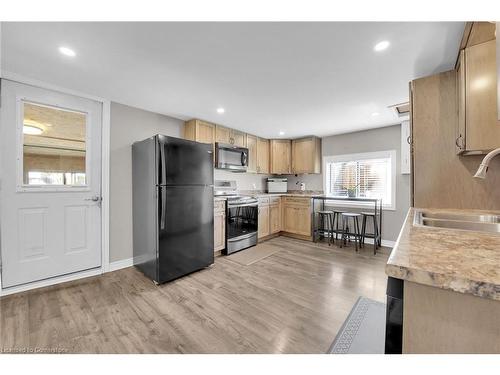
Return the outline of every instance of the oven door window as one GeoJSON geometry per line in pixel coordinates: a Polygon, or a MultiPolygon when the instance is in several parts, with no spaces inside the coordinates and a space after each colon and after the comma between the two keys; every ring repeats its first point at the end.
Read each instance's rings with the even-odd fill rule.
{"type": "Polygon", "coordinates": [[[257,232],[258,228],[258,205],[252,206],[229,207],[227,217],[227,238],[234,238],[246,235],[257,232]]]}

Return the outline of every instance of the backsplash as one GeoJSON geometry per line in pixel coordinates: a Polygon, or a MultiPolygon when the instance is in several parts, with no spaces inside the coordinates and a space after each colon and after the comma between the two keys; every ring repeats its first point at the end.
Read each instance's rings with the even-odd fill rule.
{"type": "Polygon", "coordinates": [[[323,191],[323,178],[322,174],[305,174],[301,175],[292,175],[286,176],[288,179],[288,191],[300,190],[300,186],[296,182],[304,182],[306,190],[315,191],[323,191]]]}
{"type": "MultiPolygon", "coordinates": [[[[236,181],[238,191],[243,192],[253,192],[262,193],[267,191],[267,186],[266,181],[268,177],[273,177],[273,175],[269,175],[248,173],[236,173],[219,169],[214,169],[214,180],[232,180],[236,181]]],[[[306,192],[312,194],[323,194],[322,175],[319,175],[302,175],[296,176],[292,175],[282,176],[275,176],[278,177],[286,177],[288,180],[288,192],[300,192],[300,186],[295,182],[299,181],[305,183],[306,192]]]]}
{"type": "Polygon", "coordinates": [[[266,191],[266,179],[272,175],[257,174],[249,173],[237,173],[219,169],[214,169],[214,180],[232,180],[236,181],[238,191],[239,190],[249,190],[266,191]]]}

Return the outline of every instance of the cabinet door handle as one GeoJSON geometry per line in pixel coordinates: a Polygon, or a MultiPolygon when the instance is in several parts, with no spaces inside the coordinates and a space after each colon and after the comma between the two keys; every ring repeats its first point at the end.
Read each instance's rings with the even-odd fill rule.
{"type": "Polygon", "coordinates": [[[411,144],[411,136],[408,136],[407,138],[407,142],[410,146],[411,144]]]}
{"type": "Polygon", "coordinates": [[[461,149],[463,148],[462,143],[463,142],[458,143],[460,142],[458,141],[462,139],[462,135],[458,135],[460,136],[456,138],[456,142],[455,143],[458,148],[461,149]]]}

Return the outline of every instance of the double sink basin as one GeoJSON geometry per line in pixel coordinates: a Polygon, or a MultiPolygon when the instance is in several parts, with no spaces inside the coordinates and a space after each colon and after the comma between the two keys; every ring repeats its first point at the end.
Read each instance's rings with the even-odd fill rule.
{"type": "Polygon", "coordinates": [[[474,231],[496,233],[500,233],[500,215],[490,214],[453,213],[442,213],[416,209],[414,219],[414,225],[419,226],[441,228],[474,231]]]}

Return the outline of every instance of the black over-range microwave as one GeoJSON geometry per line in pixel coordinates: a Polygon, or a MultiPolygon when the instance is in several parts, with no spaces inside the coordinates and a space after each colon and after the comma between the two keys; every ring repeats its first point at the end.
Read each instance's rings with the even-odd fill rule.
{"type": "Polygon", "coordinates": [[[216,168],[221,169],[225,169],[230,170],[234,172],[246,172],[248,164],[248,148],[240,147],[229,144],[215,142],[215,148],[216,168]]]}

